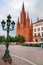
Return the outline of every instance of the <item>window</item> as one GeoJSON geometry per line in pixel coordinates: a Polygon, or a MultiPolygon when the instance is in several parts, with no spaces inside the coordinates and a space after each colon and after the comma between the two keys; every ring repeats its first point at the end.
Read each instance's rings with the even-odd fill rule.
{"type": "Polygon", "coordinates": [[[36,37],[36,42],[38,42],[37,38],[36,37]]]}
{"type": "Polygon", "coordinates": [[[36,37],[37,36],[35,32],[34,36],[36,37]]]}
{"type": "Polygon", "coordinates": [[[43,27],[41,27],[42,32],[43,31],[43,27]]]}
{"type": "Polygon", "coordinates": [[[38,31],[40,31],[40,28],[38,28],[38,31]]]}
{"type": "Polygon", "coordinates": [[[36,29],[34,29],[34,32],[36,32],[36,29]]]}
{"type": "Polygon", "coordinates": [[[42,31],[42,35],[43,37],[43,33],[42,31]]]}
{"type": "Polygon", "coordinates": [[[40,33],[38,33],[38,36],[40,36],[40,33]]]}

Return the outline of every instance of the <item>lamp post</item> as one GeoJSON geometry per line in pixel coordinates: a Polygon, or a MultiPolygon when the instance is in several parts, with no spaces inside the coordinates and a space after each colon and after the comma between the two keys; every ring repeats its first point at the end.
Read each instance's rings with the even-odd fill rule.
{"type": "Polygon", "coordinates": [[[8,39],[9,33],[9,32],[14,30],[14,28],[15,22],[13,20],[11,23],[11,16],[9,14],[7,17],[6,23],[4,20],[1,22],[2,26],[2,29],[5,31],[7,31],[7,40],[5,53],[3,57],[1,58],[5,61],[3,62],[7,62],[11,63],[12,61],[12,59],[9,53],[8,47],[9,47],[8,39]],[[5,29],[5,23],[7,27],[5,29]],[[9,27],[12,26],[12,28],[9,27]]]}

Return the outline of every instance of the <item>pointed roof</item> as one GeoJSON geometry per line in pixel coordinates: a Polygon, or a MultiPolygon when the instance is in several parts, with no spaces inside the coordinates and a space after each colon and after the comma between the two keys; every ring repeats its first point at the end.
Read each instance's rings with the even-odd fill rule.
{"type": "Polygon", "coordinates": [[[29,15],[27,11],[27,17],[29,20],[29,15]]]}
{"type": "Polygon", "coordinates": [[[37,15],[37,21],[39,21],[39,17],[37,15]]]}
{"type": "Polygon", "coordinates": [[[18,18],[18,23],[19,21],[19,16],[18,18]]]}
{"type": "Polygon", "coordinates": [[[31,20],[31,26],[33,26],[32,19],[31,20]]]}
{"type": "Polygon", "coordinates": [[[24,6],[24,2],[23,1],[22,10],[23,12],[25,10],[24,6]]]}
{"type": "Polygon", "coordinates": [[[18,18],[18,22],[17,23],[19,27],[20,25],[19,20],[19,16],[18,18]]]}
{"type": "Polygon", "coordinates": [[[19,28],[20,25],[19,20],[17,24],[19,28]]]}
{"type": "Polygon", "coordinates": [[[32,18],[31,20],[31,25],[32,23],[32,18]]]}
{"type": "Polygon", "coordinates": [[[19,26],[19,22],[18,20],[18,24],[19,26]]]}

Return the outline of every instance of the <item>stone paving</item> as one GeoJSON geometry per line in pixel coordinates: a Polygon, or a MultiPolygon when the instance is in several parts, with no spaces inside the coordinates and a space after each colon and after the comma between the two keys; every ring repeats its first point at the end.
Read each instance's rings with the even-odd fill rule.
{"type": "Polygon", "coordinates": [[[4,54],[4,50],[6,49],[2,49],[5,47],[2,47],[1,51],[0,49],[0,65],[31,65],[31,64],[24,61],[15,57],[10,56],[12,57],[12,64],[7,63],[9,62],[4,63],[3,59],[2,61],[2,57],[4,54]]]}
{"type": "Polygon", "coordinates": [[[3,60],[0,60],[0,65],[32,65],[24,61],[17,58],[13,58],[12,60],[12,64],[7,63],[9,62],[4,63],[3,60]]]}
{"type": "MultiPolygon", "coordinates": [[[[12,62],[14,62],[10,65],[33,65],[31,64],[26,62],[18,58],[13,56],[14,55],[16,55],[23,58],[27,59],[27,60],[32,62],[36,64],[37,65],[43,65],[43,49],[42,49],[39,47],[29,47],[17,45],[10,45],[9,48],[12,59],[12,62]]],[[[0,45],[0,65],[9,65],[7,62],[6,64],[1,60],[3,59],[1,59],[3,55],[5,50],[5,46],[4,45],[0,45]]]]}

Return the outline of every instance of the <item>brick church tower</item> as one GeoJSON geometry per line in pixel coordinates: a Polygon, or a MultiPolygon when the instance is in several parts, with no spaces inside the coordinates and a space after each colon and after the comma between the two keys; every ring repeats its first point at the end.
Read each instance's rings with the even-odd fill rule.
{"type": "Polygon", "coordinates": [[[17,37],[19,35],[21,35],[25,37],[25,41],[28,42],[32,42],[33,34],[33,27],[31,21],[30,23],[30,19],[28,13],[26,14],[24,6],[24,4],[23,2],[22,9],[22,10],[20,14],[20,20],[18,17],[18,20],[16,29],[16,33],[17,37]]]}

